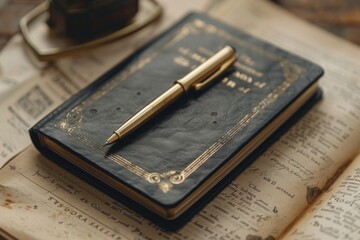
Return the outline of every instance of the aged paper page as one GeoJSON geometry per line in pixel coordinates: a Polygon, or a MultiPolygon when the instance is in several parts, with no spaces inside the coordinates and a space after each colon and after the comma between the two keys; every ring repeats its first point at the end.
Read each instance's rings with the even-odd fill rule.
{"type": "Polygon", "coordinates": [[[234,220],[215,215],[207,215],[211,212],[203,212],[192,222],[180,231],[172,233],[162,231],[152,223],[124,207],[120,204],[43,157],[31,146],[10,162],[0,171],[0,211],[1,215],[0,224],[3,231],[11,233],[15,237],[21,239],[142,239],[209,239],[212,235],[216,240],[218,236],[223,239],[234,239],[232,233],[226,238],[226,224],[230,224],[234,220]],[[217,227],[210,227],[210,222],[216,223],[217,227]]]}
{"type": "Polygon", "coordinates": [[[28,129],[47,114],[61,104],[62,102],[85,86],[90,81],[76,81],[75,77],[73,81],[62,74],[53,67],[45,68],[40,74],[36,75],[22,84],[20,88],[12,90],[12,94],[7,97],[1,102],[0,107],[1,116],[0,121],[0,168],[10,159],[16,155],[26,147],[31,144],[28,129]]]}
{"type": "Polygon", "coordinates": [[[39,67],[30,62],[21,37],[18,35],[12,38],[2,50],[0,53],[0,100],[2,100],[12,92],[18,86],[29,78],[35,75],[39,71],[39,67]]]}
{"type": "Polygon", "coordinates": [[[125,208],[115,201],[72,176],[42,157],[31,147],[6,165],[0,172],[0,225],[6,232],[10,232],[20,238],[32,237],[37,239],[60,238],[81,239],[86,238],[121,239],[277,239],[291,222],[305,210],[324,187],[327,181],[334,176],[338,168],[346,164],[354,158],[360,145],[360,101],[358,93],[360,89],[360,65],[357,60],[360,53],[359,49],[291,17],[281,10],[264,1],[251,1],[230,0],[219,2],[210,13],[234,26],[243,28],[255,35],[273,42],[282,47],[306,57],[324,67],[326,72],[321,84],[324,91],[324,98],[293,127],[179,231],[174,233],[164,232],[140,216],[125,208]]]}
{"type": "Polygon", "coordinates": [[[360,157],[358,157],[329,189],[317,200],[312,208],[308,212],[289,232],[283,239],[288,239],[325,240],[337,239],[350,240],[354,240],[359,239],[360,235],[360,157]]]}

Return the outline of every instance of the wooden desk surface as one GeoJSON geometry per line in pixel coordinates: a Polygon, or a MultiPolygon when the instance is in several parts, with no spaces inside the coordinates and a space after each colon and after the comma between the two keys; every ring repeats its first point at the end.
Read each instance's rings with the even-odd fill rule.
{"type": "MultiPolygon", "coordinates": [[[[316,1],[310,0],[272,0],[286,9],[303,18],[327,30],[359,45],[360,45],[360,0],[320,0],[316,1]]],[[[19,19],[34,7],[44,0],[0,0],[0,50],[10,37],[18,31],[18,23],[19,19]]]]}
{"type": "Polygon", "coordinates": [[[302,18],[303,18],[331,32],[356,44],[360,45],[360,1],[358,0],[284,0],[273,0],[273,1],[302,18]]]}

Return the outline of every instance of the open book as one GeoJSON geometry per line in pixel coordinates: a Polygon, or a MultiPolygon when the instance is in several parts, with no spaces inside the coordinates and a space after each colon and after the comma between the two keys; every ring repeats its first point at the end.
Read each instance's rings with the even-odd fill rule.
{"type": "Polygon", "coordinates": [[[324,98],[296,124],[188,223],[177,232],[164,232],[156,226],[42,157],[34,148],[30,147],[12,160],[0,170],[0,226],[4,235],[25,239],[29,238],[44,239],[54,238],[87,239],[270,239],[359,239],[360,215],[359,211],[360,167],[360,65],[358,61],[360,49],[307,24],[265,1],[250,1],[228,0],[220,2],[213,7],[210,14],[230,24],[320,64],[325,68],[325,76],[320,84],[324,91],[324,98]]]}

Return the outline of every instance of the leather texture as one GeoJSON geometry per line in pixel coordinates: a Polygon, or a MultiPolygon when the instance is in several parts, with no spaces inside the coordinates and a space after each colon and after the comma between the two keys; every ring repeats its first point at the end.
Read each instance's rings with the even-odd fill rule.
{"type": "MultiPolygon", "coordinates": [[[[322,68],[315,64],[259,39],[198,13],[192,13],[123,62],[118,65],[88,87],[73,97],[33,127],[30,132],[33,142],[40,152],[59,162],[64,161],[45,146],[38,140],[40,135],[46,136],[58,143],[65,149],[150,200],[166,209],[177,206],[196,190],[239,151],[243,148],[287,107],[323,74],[322,68]],[[236,64],[207,89],[201,92],[192,92],[125,139],[104,150],[102,146],[108,137],[124,122],[148,103],[170,87],[175,81],[191,71],[191,66],[199,65],[199,57],[206,57],[228,44],[236,49],[238,59],[236,64]],[[178,177],[195,162],[200,164],[179,184],[171,177],[178,177]],[[127,161],[129,165],[125,167],[109,158],[113,154],[127,161]],[[143,176],[152,177],[159,177],[161,182],[153,183],[143,176]],[[195,161],[204,154],[204,162],[195,161]],[[141,176],[137,169],[146,175],[141,176]]],[[[131,207],[133,199],[119,197],[125,194],[112,191],[111,195],[131,207]]],[[[244,166],[255,158],[252,157],[240,162],[244,166]]]]}

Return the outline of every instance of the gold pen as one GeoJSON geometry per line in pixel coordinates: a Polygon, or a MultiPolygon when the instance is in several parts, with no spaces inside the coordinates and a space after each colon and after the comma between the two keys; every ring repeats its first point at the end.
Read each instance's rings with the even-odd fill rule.
{"type": "Polygon", "coordinates": [[[182,96],[192,89],[198,91],[203,89],[236,61],[236,56],[235,51],[231,46],[226,46],[184,77],[176,81],[173,86],[158,97],[138,112],[113,133],[107,140],[104,146],[111,144],[133,132],[142,125],[182,96]]]}

